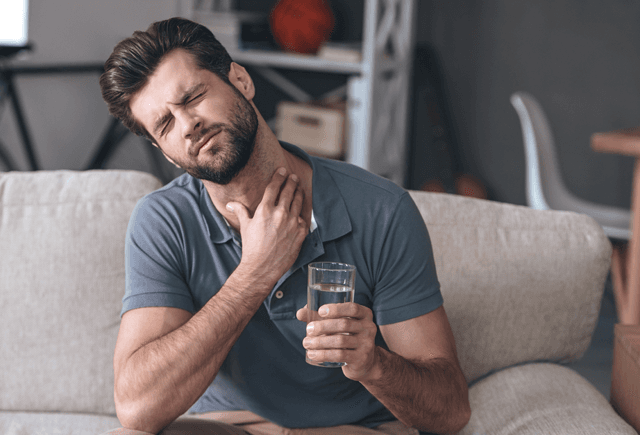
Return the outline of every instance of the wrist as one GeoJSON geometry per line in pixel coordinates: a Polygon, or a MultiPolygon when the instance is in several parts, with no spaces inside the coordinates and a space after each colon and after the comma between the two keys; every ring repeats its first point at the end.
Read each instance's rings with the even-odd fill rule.
{"type": "Polygon", "coordinates": [[[366,376],[359,380],[362,384],[370,384],[374,385],[380,382],[383,378],[385,373],[385,369],[386,363],[389,357],[389,352],[379,346],[375,346],[374,353],[373,362],[370,369],[367,371],[366,376]]]}
{"type": "Polygon", "coordinates": [[[263,299],[270,293],[277,280],[275,281],[266,274],[260,274],[252,268],[244,266],[241,262],[227,280],[225,285],[243,296],[258,295],[263,299]]]}
{"type": "Polygon", "coordinates": [[[270,264],[264,265],[265,264],[258,265],[249,259],[241,258],[237,268],[232,275],[236,275],[252,285],[261,288],[266,288],[267,293],[271,291],[278,281],[285,272],[280,272],[278,268],[274,267],[270,264]]]}

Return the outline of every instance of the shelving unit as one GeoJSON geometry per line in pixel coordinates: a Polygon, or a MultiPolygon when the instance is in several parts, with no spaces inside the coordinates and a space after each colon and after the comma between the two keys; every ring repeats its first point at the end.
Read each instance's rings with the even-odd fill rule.
{"type": "MultiPolygon", "coordinates": [[[[408,95],[412,68],[414,41],[414,20],[416,9],[416,0],[365,0],[363,18],[362,62],[349,62],[329,61],[315,56],[255,50],[229,50],[231,56],[238,63],[253,67],[265,78],[291,97],[292,101],[305,102],[311,99],[310,95],[279,73],[278,69],[304,70],[348,75],[346,86],[348,131],[346,160],[352,163],[391,180],[400,186],[405,183],[407,137],[408,95]]],[[[193,9],[187,9],[185,16],[195,16],[193,9]]]]}

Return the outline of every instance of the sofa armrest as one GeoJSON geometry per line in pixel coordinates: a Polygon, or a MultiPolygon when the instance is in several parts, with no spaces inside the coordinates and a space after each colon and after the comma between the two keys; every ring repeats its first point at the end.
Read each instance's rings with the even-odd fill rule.
{"type": "Polygon", "coordinates": [[[154,435],[154,434],[147,432],[130,429],[122,428],[117,428],[103,433],[100,435],[154,435]]]}
{"type": "Polygon", "coordinates": [[[462,369],[469,382],[493,371],[529,361],[571,362],[581,357],[588,347],[597,322],[601,299],[610,264],[612,247],[601,227],[591,217],[571,212],[534,210],[527,207],[447,194],[410,191],[426,223],[431,239],[445,306],[454,334],[462,369]]]}
{"type": "Polygon", "coordinates": [[[471,386],[469,393],[472,415],[468,425],[457,435],[488,434],[514,434],[523,435],[546,434],[581,435],[599,434],[637,435],[634,429],[618,416],[604,396],[585,379],[573,370],[558,364],[548,363],[532,363],[505,369],[484,378],[471,386]]]}

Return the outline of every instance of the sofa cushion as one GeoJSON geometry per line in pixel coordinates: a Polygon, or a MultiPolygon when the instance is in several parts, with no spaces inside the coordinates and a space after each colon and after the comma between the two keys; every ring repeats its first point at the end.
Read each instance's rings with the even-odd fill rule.
{"type": "Polygon", "coordinates": [[[548,434],[581,435],[586,433],[630,435],[636,435],[635,431],[618,416],[604,397],[586,380],[571,369],[555,364],[536,363],[508,368],[480,380],[470,388],[469,392],[472,414],[469,423],[458,435],[486,434],[499,435],[531,435],[548,434]]]}
{"type": "Polygon", "coordinates": [[[113,416],[100,416],[83,414],[61,413],[40,413],[18,412],[6,412],[0,411],[0,433],[4,435],[58,434],[71,435],[96,435],[118,427],[120,424],[117,418],[113,416]]]}
{"type": "Polygon", "coordinates": [[[528,361],[542,360],[568,362],[579,358],[587,349],[597,322],[602,293],[610,262],[611,246],[600,226],[588,216],[570,212],[533,210],[527,207],[453,195],[411,191],[429,230],[445,306],[455,337],[460,363],[467,380],[471,381],[491,371],[528,361]]]}
{"type": "Polygon", "coordinates": [[[0,410],[82,412],[114,414],[112,358],[120,319],[121,300],[124,292],[124,240],[129,217],[136,202],[145,194],[161,186],[160,182],[151,175],[133,171],[43,171],[28,173],[12,172],[0,174],[0,319],[0,410]]]}

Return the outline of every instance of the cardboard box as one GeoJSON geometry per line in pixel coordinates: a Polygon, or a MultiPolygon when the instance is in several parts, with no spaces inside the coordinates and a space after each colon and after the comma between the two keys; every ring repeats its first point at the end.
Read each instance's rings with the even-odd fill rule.
{"type": "Polygon", "coordinates": [[[311,154],[331,158],[342,158],[344,154],[345,120],[344,110],[290,102],[280,102],[277,108],[276,123],[276,132],[278,139],[300,147],[311,154]]]}
{"type": "Polygon", "coordinates": [[[612,379],[610,398],[611,404],[624,420],[628,422],[636,431],[640,432],[640,325],[628,325],[616,324],[614,331],[614,347],[613,356],[612,379]]]}

